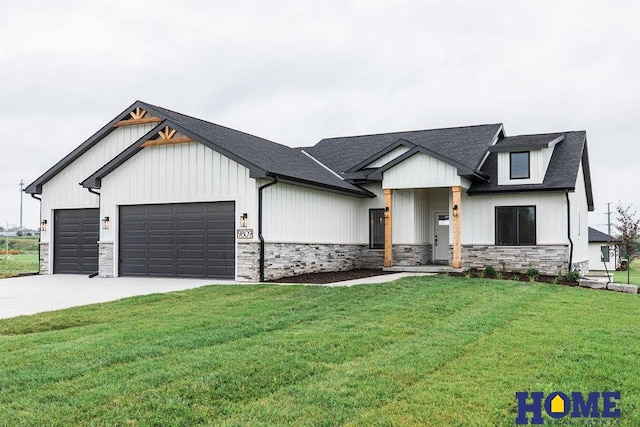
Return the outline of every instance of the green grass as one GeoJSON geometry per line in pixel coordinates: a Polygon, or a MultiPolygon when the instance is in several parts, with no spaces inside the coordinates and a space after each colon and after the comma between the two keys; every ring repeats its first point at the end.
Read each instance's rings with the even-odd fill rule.
{"type": "Polygon", "coordinates": [[[21,252],[16,255],[12,255],[0,254],[0,278],[4,278],[16,276],[25,273],[35,273],[39,270],[38,247],[38,237],[30,236],[26,237],[0,237],[0,250],[4,251],[7,246],[11,250],[16,250],[21,252]]]}
{"type": "Polygon", "coordinates": [[[22,273],[33,273],[38,272],[39,266],[38,253],[29,252],[31,253],[23,253],[15,255],[0,255],[0,278],[12,277],[22,273]]]}
{"type": "Polygon", "coordinates": [[[409,278],[395,283],[344,288],[288,286],[214,286],[176,293],[149,296],[0,321],[0,424],[10,425],[384,425],[515,425],[515,391],[593,391],[616,390],[621,392],[622,425],[640,425],[640,335],[639,296],[550,285],[435,276],[426,278],[409,278]]]}
{"type": "MultiPolygon", "coordinates": [[[[640,259],[636,259],[631,263],[631,267],[629,273],[629,283],[640,287],[640,259]]],[[[628,279],[627,271],[611,271],[608,273],[613,273],[613,283],[622,283],[626,284],[628,279]]],[[[594,271],[591,273],[598,274],[606,274],[605,270],[599,271],[594,271]]]]}

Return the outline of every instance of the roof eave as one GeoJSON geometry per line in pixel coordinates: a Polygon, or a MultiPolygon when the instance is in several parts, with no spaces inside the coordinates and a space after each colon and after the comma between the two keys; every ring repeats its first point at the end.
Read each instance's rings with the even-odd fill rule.
{"type": "Polygon", "coordinates": [[[58,162],[25,188],[24,192],[31,194],[42,194],[42,186],[67,166],[85,153],[101,140],[115,130],[114,125],[128,116],[131,111],[136,107],[146,105],[146,104],[138,100],[124,110],[112,120],[96,132],[79,146],[58,162]]]}

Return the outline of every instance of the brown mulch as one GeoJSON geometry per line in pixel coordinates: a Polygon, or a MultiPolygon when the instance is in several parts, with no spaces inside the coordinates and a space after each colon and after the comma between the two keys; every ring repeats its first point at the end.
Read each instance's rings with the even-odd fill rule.
{"type": "MultiPolygon", "coordinates": [[[[540,275],[535,279],[535,282],[542,283],[556,284],[575,287],[579,283],[566,280],[564,277],[560,278],[556,276],[540,275]]],[[[497,279],[495,276],[482,275],[482,270],[474,270],[472,269],[465,273],[446,273],[450,276],[459,277],[465,277],[469,276],[473,278],[497,279]]],[[[501,279],[502,280],[511,280],[523,282],[530,282],[530,277],[523,273],[503,273],[501,279]]]]}
{"type": "Polygon", "coordinates": [[[291,283],[314,284],[324,284],[369,277],[387,274],[391,274],[393,272],[388,272],[378,269],[354,269],[354,270],[334,272],[315,273],[305,274],[290,277],[286,277],[275,280],[269,281],[271,283],[291,283]]]}

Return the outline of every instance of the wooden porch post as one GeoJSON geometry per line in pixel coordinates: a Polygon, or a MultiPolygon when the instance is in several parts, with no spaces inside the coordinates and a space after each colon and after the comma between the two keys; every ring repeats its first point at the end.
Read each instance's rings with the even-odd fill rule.
{"type": "Polygon", "coordinates": [[[384,267],[393,267],[392,246],[392,197],[393,189],[384,189],[385,216],[384,223],[384,267]]]}
{"type": "Polygon", "coordinates": [[[452,199],[453,209],[452,214],[453,236],[453,254],[452,267],[457,268],[462,267],[461,258],[461,186],[452,186],[452,199]]]}

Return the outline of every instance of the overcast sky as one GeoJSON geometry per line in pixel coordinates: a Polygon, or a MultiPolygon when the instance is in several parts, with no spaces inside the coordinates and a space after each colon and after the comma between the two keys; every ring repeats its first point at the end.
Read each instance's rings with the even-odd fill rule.
{"type": "MultiPolygon", "coordinates": [[[[596,213],[590,215],[590,224],[606,231],[606,202],[640,205],[639,175],[640,141],[640,2],[634,1],[321,1],[151,1],[28,1],[3,3],[0,21],[0,223],[19,223],[19,180],[30,183],[137,99],[178,111],[292,146],[312,145],[324,137],[502,122],[508,135],[576,130],[587,130],[596,213]]],[[[24,224],[35,228],[39,221],[39,203],[24,195],[24,224]]]]}

